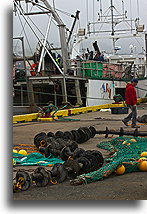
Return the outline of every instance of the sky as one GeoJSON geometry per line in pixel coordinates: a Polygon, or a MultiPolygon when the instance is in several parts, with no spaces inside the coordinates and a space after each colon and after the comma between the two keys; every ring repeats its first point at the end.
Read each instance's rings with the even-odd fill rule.
{"type": "MultiPolygon", "coordinates": [[[[100,6],[102,6],[103,13],[108,14],[104,12],[106,12],[110,5],[110,0],[73,0],[75,1],[67,0],[48,0],[49,3],[56,8],[59,15],[67,27],[67,28],[71,29],[72,24],[74,19],[69,16],[73,13],[73,16],[78,9],[80,12],[80,20],[76,23],[75,32],[79,28],[87,28],[87,22],[96,22],[98,18],[98,12],[100,12],[100,6]]],[[[140,20],[140,24],[144,24],[147,30],[147,20],[146,16],[147,12],[147,4],[146,0],[113,0],[113,4],[116,8],[115,15],[117,10],[121,15],[123,10],[122,7],[122,2],[124,2],[124,10],[128,10],[127,14],[128,18],[136,19],[139,15],[140,20]]],[[[143,48],[144,43],[143,39],[139,39],[132,41],[132,39],[127,39],[117,41],[116,46],[121,47],[121,51],[124,52],[128,49],[130,45],[134,44],[133,45],[138,53],[141,53],[143,48]],[[136,49],[137,46],[137,51],[136,49]]],[[[27,34],[28,40],[30,42],[25,41],[25,46],[28,55],[35,51],[38,41],[26,23],[25,28],[25,34],[24,31],[21,35],[23,35],[27,34]]],[[[35,16],[29,16],[33,21],[39,28],[45,36],[47,25],[49,18],[45,13],[45,15],[35,16]]],[[[18,16],[13,13],[13,36],[15,37],[19,36],[22,31],[22,25],[25,23],[22,17],[18,16]]],[[[57,28],[53,22],[51,23],[50,32],[48,38],[49,42],[53,44],[55,47],[59,47],[59,33],[57,28]]],[[[112,44],[105,40],[99,38],[98,42],[101,50],[103,51],[107,50],[107,52],[111,52],[112,48],[112,44]]],[[[93,41],[86,41],[82,43],[83,48],[87,47],[92,50],[92,45],[91,45],[93,41]]],[[[20,46],[18,42],[16,47],[16,40],[13,44],[15,48],[14,48],[17,52],[20,46]]],[[[40,32],[36,31],[40,39],[44,37],[42,35],[40,32]]],[[[102,26],[104,30],[112,28],[108,28],[106,24],[102,26]]],[[[37,11],[38,9],[34,6],[32,11],[37,11]]],[[[125,26],[120,24],[118,26],[119,29],[125,26]]],[[[30,4],[29,8],[33,7],[31,5],[30,4]]],[[[35,27],[33,26],[33,27],[35,31],[35,27]]]]}

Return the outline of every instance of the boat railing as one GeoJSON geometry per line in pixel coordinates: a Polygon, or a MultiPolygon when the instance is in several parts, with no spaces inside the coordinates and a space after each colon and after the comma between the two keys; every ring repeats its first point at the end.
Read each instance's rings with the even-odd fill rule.
{"type": "Polygon", "coordinates": [[[71,70],[73,71],[73,75],[85,78],[84,77],[95,79],[103,78],[123,79],[129,79],[133,77],[137,77],[140,78],[144,77],[145,73],[145,65],[143,64],[124,63],[117,63],[101,62],[90,60],[87,61],[73,60],[71,64],[71,70]]]}
{"type": "MultiPolygon", "coordinates": [[[[72,60],[70,64],[71,65],[69,70],[67,71],[67,75],[71,75],[75,77],[85,78],[98,79],[102,78],[103,79],[129,79],[133,77],[142,78],[145,76],[145,65],[143,64],[122,63],[99,62],[98,61],[88,60],[88,61],[72,60]]],[[[29,68],[27,66],[27,75],[25,73],[25,69],[23,68],[17,68],[16,66],[15,71],[15,80],[19,82],[24,81],[26,81],[26,76],[31,76],[32,76],[29,68]]],[[[55,75],[59,75],[59,73],[52,71],[44,70],[46,71],[38,73],[33,72],[33,76],[38,76],[42,77],[55,75]]]]}

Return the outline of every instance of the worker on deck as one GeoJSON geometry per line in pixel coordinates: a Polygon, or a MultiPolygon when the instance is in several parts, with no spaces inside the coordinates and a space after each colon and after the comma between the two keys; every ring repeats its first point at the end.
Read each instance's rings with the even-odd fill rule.
{"type": "Polygon", "coordinates": [[[102,62],[104,61],[104,56],[100,53],[96,53],[95,57],[92,59],[94,60],[102,62]]]}
{"type": "Polygon", "coordinates": [[[60,68],[64,67],[63,66],[63,63],[62,58],[60,54],[58,54],[56,60],[56,61],[60,68]]]}
{"type": "Polygon", "coordinates": [[[128,83],[126,87],[125,97],[125,101],[128,106],[131,110],[131,112],[127,117],[122,120],[123,123],[127,126],[128,126],[128,121],[132,119],[132,126],[130,127],[135,128],[140,128],[140,127],[136,125],[137,111],[137,105],[136,107],[137,102],[137,98],[136,91],[134,87],[138,84],[138,80],[134,78],[135,79],[132,79],[131,83],[128,83]]]}
{"type": "Polygon", "coordinates": [[[96,53],[93,59],[94,60],[103,62],[104,61],[104,57],[103,54],[101,54],[100,50],[97,44],[97,42],[96,40],[93,44],[94,49],[96,53]]]}

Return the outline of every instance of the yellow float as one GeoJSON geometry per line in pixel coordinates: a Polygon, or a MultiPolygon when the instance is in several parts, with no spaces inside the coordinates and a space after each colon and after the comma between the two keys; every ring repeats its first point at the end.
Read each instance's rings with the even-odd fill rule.
{"type": "Polygon", "coordinates": [[[18,153],[23,155],[27,155],[27,154],[26,150],[19,150],[19,152],[18,153]]]}
{"type": "Polygon", "coordinates": [[[136,139],[130,139],[130,142],[137,142],[136,139]]]}
{"type": "Polygon", "coordinates": [[[118,168],[114,171],[117,175],[121,175],[124,174],[125,170],[125,169],[124,165],[120,165],[122,166],[118,166],[118,168]]]}
{"type": "Polygon", "coordinates": [[[147,160],[144,160],[140,161],[138,166],[140,171],[142,171],[146,172],[147,170],[147,160]]]}
{"type": "Polygon", "coordinates": [[[147,152],[143,152],[139,155],[142,157],[147,156],[147,152]]]}

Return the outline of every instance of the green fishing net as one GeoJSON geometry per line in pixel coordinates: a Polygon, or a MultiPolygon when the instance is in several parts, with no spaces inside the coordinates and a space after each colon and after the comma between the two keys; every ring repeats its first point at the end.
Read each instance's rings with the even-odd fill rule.
{"type": "Polygon", "coordinates": [[[101,168],[96,171],[81,175],[76,178],[77,181],[83,179],[85,184],[86,183],[90,183],[95,181],[100,180],[108,176],[118,168],[118,166],[124,165],[125,169],[125,173],[134,172],[140,171],[139,170],[138,165],[138,161],[140,158],[140,154],[145,151],[147,151],[147,138],[135,137],[130,136],[128,137],[120,137],[114,138],[110,141],[104,142],[99,143],[97,146],[99,148],[104,149],[110,152],[110,157],[106,159],[104,164],[101,168]]]}
{"type": "Polygon", "coordinates": [[[49,166],[49,165],[51,166],[57,163],[63,163],[65,162],[55,156],[51,154],[50,155],[50,156],[46,158],[42,154],[38,153],[32,153],[25,156],[17,153],[13,153],[13,158],[15,167],[16,166],[49,166]]]}

